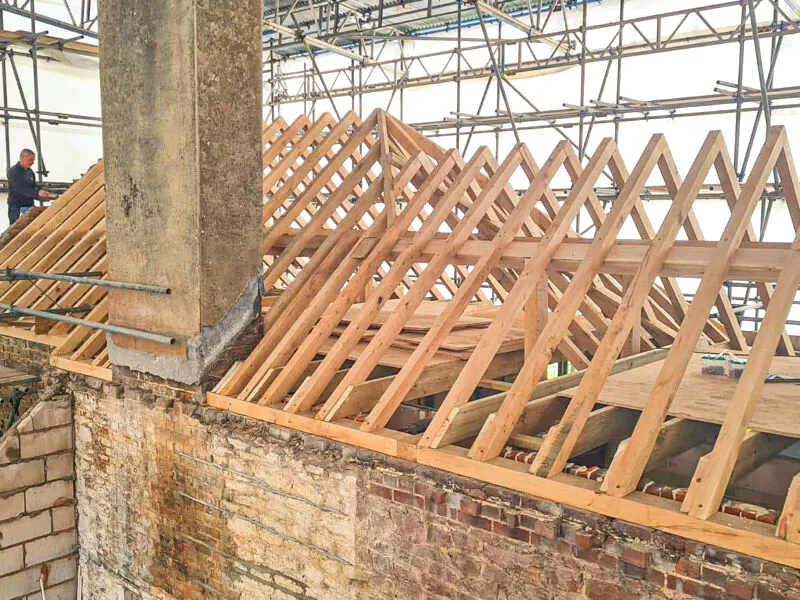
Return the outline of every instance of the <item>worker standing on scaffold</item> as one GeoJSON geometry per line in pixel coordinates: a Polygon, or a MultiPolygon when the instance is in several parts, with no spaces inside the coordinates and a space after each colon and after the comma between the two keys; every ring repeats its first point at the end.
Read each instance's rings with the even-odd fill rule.
{"type": "Polygon", "coordinates": [[[10,168],[8,172],[8,184],[9,188],[8,201],[8,210],[9,226],[13,224],[20,216],[34,206],[34,201],[38,199],[43,201],[52,199],[56,196],[46,190],[40,189],[36,184],[35,175],[31,168],[35,160],[36,155],[32,150],[24,149],[20,154],[19,162],[10,168]]]}

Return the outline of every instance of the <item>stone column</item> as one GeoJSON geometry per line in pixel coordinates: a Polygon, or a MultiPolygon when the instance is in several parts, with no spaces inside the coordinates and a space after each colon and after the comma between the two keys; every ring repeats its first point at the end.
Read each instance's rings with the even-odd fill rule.
{"type": "Polygon", "coordinates": [[[109,319],[113,324],[172,335],[179,341],[172,347],[114,335],[107,341],[112,363],[184,383],[199,382],[204,370],[252,319],[260,306],[258,277],[261,271],[262,246],[262,79],[261,0],[100,0],[100,64],[105,162],[109,276],[113,280],[170,287],[172,295],[162,296],[131,292],[112,292],[109,303],[109,319]]]}

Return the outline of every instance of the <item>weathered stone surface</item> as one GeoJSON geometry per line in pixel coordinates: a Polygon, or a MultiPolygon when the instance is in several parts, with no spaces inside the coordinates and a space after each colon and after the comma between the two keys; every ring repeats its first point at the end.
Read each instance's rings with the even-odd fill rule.
{"type": "Polygon", "coordinates": [[[167,2],[133,3],[126,0],[104,0],[100,13],[101,46],[100,70],[103,105],[109,271],[114,279],[166,286],[173,290],[169,296],[115,291],[110,294],[110,321],[116,324],[177,336],[187,351],[119,337],[109,340],[111,362],[187,383],[195,383],[234,336],[251,321],[258,303],[257,274],[261,273],[262,242],[261,86],[247,83],[261,81],[261,4],[259,0],[174,0],[167,2]]]}
{"type": "MultiPolygon", "coordinates": [[[[700,598],[723,598],[727,579],[735,578],[777,589],[788,577],[785,569],[722,573],[712,582],[681,575],[676,556],[667,561],[664,540],[645,529],[520,494],[373,453],[347,452],[343,445],[201,407],[190,413],[159,410],[147,402],[117,403],[93,389],[76,393],[76,426],[88,432],[78,436],[76,472],[84,599],[118,600],[123,580],[136,600],[173,597],[188,600],[210,597],[381,600],[404,598],[477,600],[484,599],[585,600],[595,598],[677,600],[676,585],[700,598]]],[[[691,559],[693,550],[670,541],[669,551],[691,559]]],[[[742,555],[735,564],[751,564],[742,555]]]]}

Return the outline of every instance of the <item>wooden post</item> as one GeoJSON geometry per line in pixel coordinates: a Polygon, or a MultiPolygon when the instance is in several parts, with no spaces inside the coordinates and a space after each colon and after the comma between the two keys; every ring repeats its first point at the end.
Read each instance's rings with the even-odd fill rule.
{"type": "Polygon", "coordinates": [[[523,318],[525,334],[524,342],[525,354],[528,355],[532,350],[539,335],[544,328],[547,321],[548,299],[548,283],[549,279],[546,272],[545,276],[540,279],[527,301],[523,310],[523,318]]]}

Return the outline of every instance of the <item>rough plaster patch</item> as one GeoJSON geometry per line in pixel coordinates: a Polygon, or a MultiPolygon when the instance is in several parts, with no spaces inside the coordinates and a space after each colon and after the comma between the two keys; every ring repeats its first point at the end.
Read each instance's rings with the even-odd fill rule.
{"type": "Polygon", "coordinates": [[[121,348],[115,345],[108,334],[106,340],[110,359],[113,364],[189,385],[198,383],[209,366],[213,364],[229,344],[248,326],[260,309],[260,300],[261,274],[255,274],[248,282],[243,292],[217,325],[202,327],[201,332],[191,338],[187,343],[187,359],[180,359],[173,357],[157,356],[146,352],[121,348]]]}

